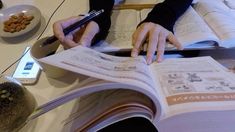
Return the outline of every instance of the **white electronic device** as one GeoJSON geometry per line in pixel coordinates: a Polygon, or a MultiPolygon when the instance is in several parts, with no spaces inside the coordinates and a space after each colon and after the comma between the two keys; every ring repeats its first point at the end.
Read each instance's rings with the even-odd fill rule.
{"type": "Polygon", "coordinates": [[[31,56],[30,53],[30,47],[26,47],[26,48],[23,54],[25,54],[20,60],[20,61],[17,66],[13,75],[13,79],[14,78],[18,80],[23,84],[33,84],[37,82],[41,69],[40,71],[40,67],[31,56]]]}

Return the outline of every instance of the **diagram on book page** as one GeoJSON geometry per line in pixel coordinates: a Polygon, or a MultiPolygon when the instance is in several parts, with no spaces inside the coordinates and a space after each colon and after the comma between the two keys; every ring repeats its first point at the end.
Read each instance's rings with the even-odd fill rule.
{"type": "Polygon", "coordinates": [[[235,83],[233,77],[227,74],[214,66],[213,63],[200,61],[200,63],[191,61],[181,61],[176,63],[170,62],[167,64],[162,63],[155,67],[158,72],[159,81],[162,89],[167,97],[168,104],[174,104],[190,102],[210,101],[227,100],[235,100],[235,83]]]}

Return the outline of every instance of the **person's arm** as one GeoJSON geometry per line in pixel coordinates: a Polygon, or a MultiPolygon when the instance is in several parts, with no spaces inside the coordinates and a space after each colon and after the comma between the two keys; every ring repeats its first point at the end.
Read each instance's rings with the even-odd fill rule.
{"type": "Polygon", "coordinates": [[[176,21],[188,8],[191,4],[193,0],[166,0],[163,2],[155,5],[155,6],[148,15],[141,23],[146,22],[152,22],[156,24],[158,24],[162,26],[168,30],[173,32],[173,27],[176,21]]]}
{"type": "Polygon", "coordinates": [[[99,10],[104,9],[104,13],[98,17],[93,20],[93,21],[97,23],[99,27],[99,31],[95,38],[94,42],[93,43],[93,44],[100,40],[106,39],[104,38],[107,36],[109,28],[110,28],[111,24],[111,14],[114,4],[115,0],[89,0],[90,9],[89,13],[90,12],[94,10],[99,10]]]}

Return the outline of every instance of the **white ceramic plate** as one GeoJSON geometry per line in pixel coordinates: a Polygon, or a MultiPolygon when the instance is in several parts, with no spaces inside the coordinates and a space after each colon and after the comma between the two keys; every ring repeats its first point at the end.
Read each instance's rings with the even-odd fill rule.
{"type": "Polygon", "coordinates": [[[0,36],[3,37],[15,37],[26,33],[33,29],[39,23],[41,19],[41,13],[39,9],[34,6],[30,5],[17,5],[15,6],[14,6],[4,9],[0,11],[0,36]],[[12,33],[4,31],[4,22],[8,20],[13,15],[19,16],[18,15],[19,13],[23,13],[27,16],[32,16],[35,18],[30,21],[30,24],[27,25],[25,29],[21,30],[22,31],[12,33]]]}

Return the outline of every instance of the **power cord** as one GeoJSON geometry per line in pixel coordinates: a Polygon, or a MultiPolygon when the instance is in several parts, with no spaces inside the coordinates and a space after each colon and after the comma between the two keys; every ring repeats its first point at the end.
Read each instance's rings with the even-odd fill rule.
{"type": "MultiPolygon", "coordinates": [[[[48,22],[47,22],[45,27],[41,33],[36,40],[39,40],[44,33],[48,26],[52,18],[59,8],[63,5],[66,0],[63,0],[53,12],[49,18],[48,22]]],[[[11,64],[6,68],[4,68],[6,69],[2,71],[1,74],[3,74],[15,64],[23,58],[25,54],[29,51],[31,47],[26,51],[26,52],[11,64]]]]}

